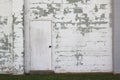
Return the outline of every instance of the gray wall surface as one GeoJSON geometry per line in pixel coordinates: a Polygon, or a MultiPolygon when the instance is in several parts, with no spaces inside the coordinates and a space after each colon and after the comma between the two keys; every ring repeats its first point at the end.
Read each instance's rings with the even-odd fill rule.
{"type": "Polygon", "coordinates": [[[114,73],[120,73],[120,0],[114,0],[114,73]]]}

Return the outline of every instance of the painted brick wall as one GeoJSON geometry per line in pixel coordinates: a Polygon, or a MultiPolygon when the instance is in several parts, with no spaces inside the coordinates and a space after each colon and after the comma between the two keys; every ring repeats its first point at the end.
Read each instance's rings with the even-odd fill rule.
{"type": "Polygon", "coordinates": [[[24,16],[23,18],[24,14],[23,10],[24,11],[23,9],[24,7],[23,3],[24,5],[24,0],[13,0],[13,15],[12,13],[13,19],[13,27],[14,25],[13,32],[14,30],[13,35],[13,43],[14,41],[13,46],[13,51],[14,55],[13,56],[14,60],[13,64],[14,62],[13,66],[14,68],[13,72],[14,70],[14,74],[23,74],[24,72],[24,48],[23,50],[24,46],[23,40],[24,42],[23,36],[23,32],[24,26],[23,28],[24,23],[23,20],[24,16]]]}
{"type": "Polygon", "coordinates": [[[28,4],[30,13],[29,17],[30,21],[35,20],[51,20],[52,22],[52,43],[53,48],[52,52],[53,56],[53,70],[56,72],[64,73],[65,72],[111,72],[112,70],[112,34],[111,19],[110,21],[111,15],[111,0],[30,0],[28,4]]]}
{"type": "MultiPolygon", "coordinates": [[[[53,58],[52,69],[56,72],[107,72],[111,72],[112,70],[112,30],[110,18],[111,18],[111,1],[109,0],[29,0],[29,4],[28,2],[30,14],[29,21],[36,20],[51,20],[52,22],[52,46],[53,46],[52,50],[53,58]]],[[[23,54],[24,56],[23,42],[23,11],[23,0],[0,0],[0,73],[10,74],[8,73],[16,74],[20,74],[24,73],[24,61],[23,54]]]]}
{"type": "Polygon", "coordinates": [[[23,61],[24,63],[23,58],[23,0],[0,0],[0,73],[3,74],[22,74],[24,73],[23,68],[23,61]]]}
{"type": "Polygon", "coordinates": [[[11,73],[12,71],[13,58],[12,57],[13,53],[12,55],[12,42],[13,44],[12,37],[12,4],[11,6],[12,2],[9,0],[0,0],[0,73],[11,73]]]}

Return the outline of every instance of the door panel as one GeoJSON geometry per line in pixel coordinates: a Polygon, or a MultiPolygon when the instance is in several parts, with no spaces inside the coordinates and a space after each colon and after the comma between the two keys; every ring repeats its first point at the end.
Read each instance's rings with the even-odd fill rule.
{"type": "Polygon", "coordinates": [[[30,25],[30,40],[31,56],[31,70],[51,70],[51,47],[50,49],[51,43],[51,21],[32,21],[30,25]]]}

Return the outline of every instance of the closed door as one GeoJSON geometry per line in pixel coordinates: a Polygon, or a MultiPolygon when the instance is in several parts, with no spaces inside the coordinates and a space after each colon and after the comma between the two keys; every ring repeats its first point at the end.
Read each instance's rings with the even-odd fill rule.
{"type": "Polygon", "coordinates": [[[30,67],[32,71],[37,70],[51,70],[51,21],[32,21],[30,24],[30,47],[31,59],[30,57],[31,63],[31,67],[30,67]]]}

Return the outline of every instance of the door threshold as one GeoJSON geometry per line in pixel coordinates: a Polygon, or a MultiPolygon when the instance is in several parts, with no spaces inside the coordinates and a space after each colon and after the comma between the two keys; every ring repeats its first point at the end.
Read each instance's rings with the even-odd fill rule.
{"type": "Polygon", "coordinates": [[[50,70],[32,70],[31,69],[30,74],[54,74],[54,71],[50,70]]]}

